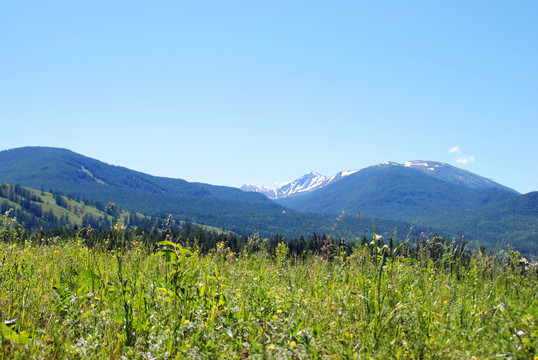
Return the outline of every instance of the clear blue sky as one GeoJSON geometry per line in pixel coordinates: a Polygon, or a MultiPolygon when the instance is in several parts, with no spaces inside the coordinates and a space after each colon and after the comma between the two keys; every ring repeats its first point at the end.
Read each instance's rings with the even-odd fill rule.
{"type": "Polygon", "coordinates": [[[358,169],[384,161],[429,160],[446,162],[487,177],[524,193],[538,189],[538,1],[533,1],[113,1],[6,1],[0,1],[0,150],[31,145],[62,147],[110,163],[157,175],[235,187],[247,183],[271,185],[296,178],[312,170],[329,176],[341,170],[358,169]]]}

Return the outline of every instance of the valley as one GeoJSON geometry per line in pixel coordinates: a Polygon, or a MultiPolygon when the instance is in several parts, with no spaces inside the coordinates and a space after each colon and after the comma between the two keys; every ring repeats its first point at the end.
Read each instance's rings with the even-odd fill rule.
{"type": "MultiPolygon", "coordinates": [[[[101,162],[65,149],[38,147],[27,147],[0,152],[0,182],[25,187],[36,196],[47,191],[49,200],[31,204],[43,208],[33,215],[45,214],[54,221],[34,220],[40,226],[84,226],[88,224],[111,224],[105,213],[105,204],[114,203],[121,214],[117,219],[131,219],[130,225],[159,218],[164,222],[170,213],[179,221],[198,224],[247,236],[257,233],[264,237],[278,235],[290,239],[317,234],[354,241],[375,232],[387,238],[394,237],[398,242],[425,234],[430,237],[437,233],[454,240],[464,238],[476,247],[481,246],[492,249],[501,246],[510,246],[525,253],[536,253],[538,245],[538,209],[536,192],[522,195],[509,188],[482,177],[446,164],[430,161],[411,161],[400,164],[388,162],[353,171],[342,171],[331,178],[312,172],[277,189],[271,189],[274,200],[262,194],[259,186],[244,187],[240,189],[154,176],[101,162]],[[69,206],[63,208],[53,201],[54,193],[65,196],[69,206]],[[91,211],[81,214],[86,204],[94,205],[91,211]],[[79,209],[71,213],[66,212],[68,208],[79,209]],[[70,203],[76,199],[83,203],[70,203]]],[[[7,198],[2,204],[4,211],[12,206],[7,198]]],[[[20,211],[20,203],[14,211],[20,211]]],[[[26,224],[34,224],[27,218],[26,224]]],[[[19,212],[19,218],[26,216],[19,212]]]]}

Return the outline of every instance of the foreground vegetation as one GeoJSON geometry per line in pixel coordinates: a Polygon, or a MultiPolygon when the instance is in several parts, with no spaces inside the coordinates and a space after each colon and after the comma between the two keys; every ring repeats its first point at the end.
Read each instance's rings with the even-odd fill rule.
{"type": "Polygon", "coordinates": [[[522,260],[517,252],[509,252],[502,256],[493,256],[478,252],[470,254],[460,246],[438,242],[434,246],[381,246],[374,233],[372,242],[351,247],[327,242],[319,252],[308,251],[295,255],[284,241],[270,247],[271,241],[251,237],[241,251],[233,252],[223,241],[206,253],[194,244],[183,244],[164,230],[164,240],[154,244],[141,236],[129,237],[121,226],[114,226],[106,240],[95,243],[84,237],[52,238],[21,237],[5,216],[0,231],[0,278],[1,354],[2,358],[139,359],[191,358],[210,359],[351,359],[355,358],[436,359],[441,358],[486,359],[495,358],[538,359],[538,285],[536,268],[522,260]],[[400,252],[404,248],[415,250],[411,252],[400,252]]]}

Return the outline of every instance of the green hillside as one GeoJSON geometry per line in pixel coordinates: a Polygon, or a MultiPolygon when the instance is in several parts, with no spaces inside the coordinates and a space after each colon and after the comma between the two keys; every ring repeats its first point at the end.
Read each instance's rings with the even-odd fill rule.
{"type": "Polygon", "coordinates": [[[478,208],[444,212],[436,216],[424,217],[421,221],[422,225],[427,223],[445,234],[453,234],[464,235],[468,239],[481,245],[490,247],[496,244],[512,246],[524,253],[531,253],[538,254],[538,192],[532,192],[527,194],[517,196],[500,202],[494,203],[478,208]]]}
{"type": "Polygon", "coordinates": [[[339,213],[344,210],[353,213],[358,211],[369,216],[405,221],[414,221],[422,216],[437,212],[458,209],[474,208],[510,198],[518,195],[512,191],[496,188],[483,188],[479,189],[460,186],[446,181],[429,176],[416,169],[386,165],[369,167],[321,189],[301,195],[277,200],[279,204],[292,208],[298,211],[321,213],[339,213]]]}
{"type": "Polygon", "coordinates": [[[113,212],[112,207],[106,210],[103,205],[98,209],[95,204],[77,200],[72,196],[66,196],[58,192],[53,193],[27,188],[20,185],[15,185],[0,183],[0,208],[2,215],[7,211],[12,211],[12,215],[16,217],[19,223],[28,229],[81,226],[91,225],[95,227],[101,226],[108,227],[113,224],[115,218],[120,225],[139,223],[148,218],[140,214],[121,210],[113,212]]]}
{"type": "Polygon", "coordinates": [[[538,205],[535,193],[520,195],[509,189],[497,188],[472,188],[461,186],[430,176],[419,170],[404,167],[384,166],[374,166],[361,171],[321,189],[302,195],[276,200],[282,205],[301,211],[307,211],[319,213],[338,213],[344,210],[353,215],[359,212],[369,218],[384,218],[411,223],[449,237],[459,238],[463,235],[468,240],[478,245],[490,248],[508,244],[526,253],[538,253],[538,205]]]}
{"type": "MultiPolygon", "coordinates": [[[[257,233],[265,237],[281,234],[288,238],[314,234],[324,234],[351,239],[359,238],[372,233],[372,219],[363,222],[350,218],[340,220],[335,228],[337,215],[311,214],[296,212],[279,205],[260,194],[244,192],[235,188],[197,183],[190,183],[185,180],[157,177],[130,170],[122,167],[110,165],[63,149],[40,147],[27,147],[0,152],[0,181],[16,184],[32,188],[58,190],[83,200],[102,205],[112,202],[123,209],[162,219],[172,214],[175,220],[207,225],[245,235],[257,233]]],[[[375,225],[378,232],[388,236],[394,233],[405,234],[409,232],[410,224],[385,220],[375,218],[375,225]]]]}
{"type": "Polygon", "coordinates": [[[506,242],[525,252],[537,252],[535,204],[528,203],[529,215],[519,213],[518,194],[504,188],[468,188],[436,178],[412,168],[389,166],[377,166],[368,168],[314,192],[273,202],[261,194],[245,192],[235,188],[188,182],[184,180],[158,177],[107,164],[64,149],[36,147],[0,151],[0,181],[36,189],[32,194],[41,200],[25,200],[27,214],[17,207],[18,202],[7,198],[3,209],[15,207],[19,220],[36,227],[44,227],[87,224],[110,224],[111,220],[104,212],[106,203],[116,203],[116,209],[124,209],[125,223],[136,223],[137,214],[163,220],[171,213],[176,221],[195,223],[244,235],[259,233],[263,238],[280,234],[287,238],[326,234],[334,238],[356,239],[371,235],[374,229],[386,239],[396,234],[397,240],[436,233],[458,239],[463,235],[468,239],[490,248],[506,242]],[[494,205],[509,201],[499,211],[494,205]],[[92,204],[96,210],[86,209],[92,204]],[[511,198],[517,205],[510,205],[511,198]]]}

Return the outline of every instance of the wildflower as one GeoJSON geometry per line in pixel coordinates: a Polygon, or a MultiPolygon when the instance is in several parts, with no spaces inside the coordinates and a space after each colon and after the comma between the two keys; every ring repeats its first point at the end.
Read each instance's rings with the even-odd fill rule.
{"type": "Polygon", "coordinates": [[[163,298],[159,295],[158,297],[157,295],[157,299],[160,300],[163,298]]]}
{"type": "Polygon", "coordinates": [[[281,311],[283,310],[279,309],[277,310],[277,314],[279,314],[283,312],[281,311]]]}
{"type": "Polygon", "coordinates": [[[271,344],[270,346],[269,344],[268,348],[267,346],[268,350],[272,350],[270,351],[275,350],[275,346],[271,344]]]}
{"type": "Polygon", "coordinates": [[[104,315],[105,317],[106,313],[105,311],[101,311],[100,313],[103,317],[104,315]]]}
{"type": "Polygon", "coordinates": [[[290,345],[292,348],[296,347],[297,343],[294,341],[293,340],[290,344],[290,345]]]}
{"type": "Polygon", "coordinates": [[[278,319],[278,316],[277,315],[273,315],[273,319],[276,320],[278,319]]]}
{"type": "Polygon", "coordinates": [[[188,349],[191,347],[190,344],[186,344],[185,347],[188,349]]]}

